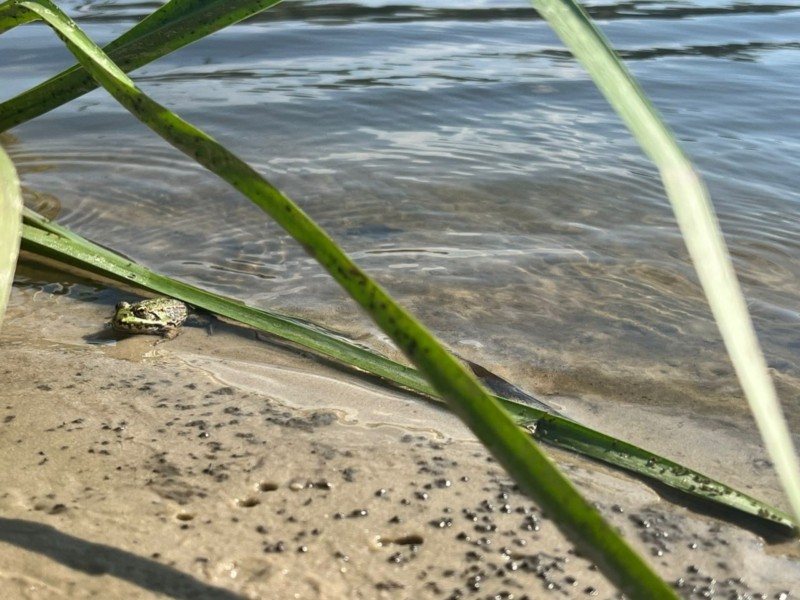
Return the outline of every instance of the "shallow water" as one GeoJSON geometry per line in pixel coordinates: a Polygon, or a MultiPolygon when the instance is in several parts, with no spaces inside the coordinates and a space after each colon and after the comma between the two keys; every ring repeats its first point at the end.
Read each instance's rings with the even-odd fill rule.
{"type": "MultiPolygon", "coordinates": [[[[591,83],[526,3],[478,2],[393,5],[377,3],[289,2],[137,71],[134,78],[146,91],[228,145],[296,200],[372,273],[454,348],[537,392],[576,392],[636,403],[652,401],[700,412],[743,411],[736,384],[655,172],[591,83]]],[[[798,245],[800,124],[796,103],[800,88],[800,3],[589,3],[590,9],[697,163],[710,188],[766,352],[792,423],[800,424],[798,245]]],[[[258,210],[137,124],[98,90],[13,131],[4,141],[19,169],[30,200],[81,233],[163,271],[257,305],[318,320],[381,347],[384,339],[313,262],[258,210]]],[[[8,98],[72,62],[57,40],[43,26],[31,25],[0,37],[2,95],[8,98]]],[[[130,2],[64,2],[97,40],[109,41],[159,4],[130,2]]]]}

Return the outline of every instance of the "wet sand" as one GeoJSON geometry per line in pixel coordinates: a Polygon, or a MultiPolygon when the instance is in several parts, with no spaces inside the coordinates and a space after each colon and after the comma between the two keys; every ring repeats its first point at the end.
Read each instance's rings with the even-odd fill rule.
{"type": "MultiPolygon", "coordinates": [[[[154,346],[155,337],[135,336],[105,346],[86,342],[108,318],[115,298],[24,289],[15,289],[0,337],[2,468],[0,472],[0,586],[4,598],[331,598],[613,598],[619,595],[523,494],[458,421],[438,405],[358,379],[302,355],[222,324],[211,336],[202,328],[188,328],[175,340],[154,346]]],[[[755,533],[663,500],[654,489],[640,481],[569,454],[549,450],[561,468],[685,598],[792,598],[800,594],[800,562],[796,540],[768,546],[755,533]]],[[[697,435],[691,419],[657,415],[669,436],[652,435],[650,449],[660,443],[686,455],[671,455],[769,501],[781,502],[774,478],[752,440],[726,430],[725,421],[712,422],[704,443],[721,451],[717,460],[697,455],[679,435],[697,435]]],[[[568,414],[612,428],[623,428],[612,410],[600,410],[596,399],[553,398],[568,414]]],[[[631,416],[629,427],[645,422],[645,417],[623,407],[631,416]]]]}

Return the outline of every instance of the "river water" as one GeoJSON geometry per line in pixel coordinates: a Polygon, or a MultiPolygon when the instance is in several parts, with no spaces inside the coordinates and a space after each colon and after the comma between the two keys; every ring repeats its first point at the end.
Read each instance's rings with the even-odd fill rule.
{"type": "MultiPolygon", "coordinates": [[[[398,4],[369,1],[352,3],[290,1],[134,72],[134,79],[147,93],[210,133],[256,167],[323,225],[359,262],[453,348],[537,393],[572,393],[627,403],[655,403],[685,412],[745,416],[743,401],[656,173],[579,65],[527,3],[504,0],[398,4]]],[[[800,425],[800,242],[800,3],[702,1],[591,3],[586,4],[695,161],[709,188],[791,423],[800,425]]],[[[149,132],[99,90],[11,131],[5,142],[20,171],[28,199],[79,232],[166,273],[266,308],[313,319],[382,349],[386,340],[301,249],[255,207],[149,132]]],[[[0,92],[5,99],[41,81],[72,62],[62,45],[43,25],[27,25],[0,37],[0,92]]],[[[153,2],[62,2],[62,6],[98,41],[108,42],[160,5],[153,2]]]]}

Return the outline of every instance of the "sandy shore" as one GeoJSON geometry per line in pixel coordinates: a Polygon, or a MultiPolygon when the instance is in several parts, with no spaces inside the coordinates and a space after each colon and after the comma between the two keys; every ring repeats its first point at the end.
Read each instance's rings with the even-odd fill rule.
{"type": "MultiPolygon", "coordinates": [[[[112,298],[16,289],[0,336],[2,473],[0,483],[0,588],[5,599],[94,598],[325,598],[612,598],[618,595],[529,499],[522,495],[466,429],[442,408],[402,393],[386,390],[224,325],[211,336],[203,329],[189,328],[175,340],[154,346],[155,337],[137,336],[112,344],[88,344],[110,315],[112,298]]],[[[791,598],[800,595],[800,561],[797,541],[769,546],[752,532],[665,501],[646,484],[566,453],[550,452],[562,468],[685,598],[791,598]]],[[[771,471],[733,467],[713,474],[771,501],[781,501],[771,471]]],[[[597,412],[590,401],[560,399],[562,408],[587,418],[597,412]]],[[[721,431],[708,446],[738,447],[721,431]]],[[[679,429],[665,418],[663,427],[679,429]]]]}

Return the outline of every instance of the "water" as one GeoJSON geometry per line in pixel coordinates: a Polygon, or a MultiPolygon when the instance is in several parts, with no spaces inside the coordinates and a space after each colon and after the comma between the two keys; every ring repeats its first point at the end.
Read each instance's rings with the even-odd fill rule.
{"type": "MultiPolygon", "coordinates": [[[[534,391],[587,394],[615,401],[673,405],[684,411],[744,415],[738,388],[655,171],[592,84],[549,29],[525,3],[475,0],[463,3],[412,4],[289,2],[141,69],[134,76],[144,90],[226,144],[302,205],[372,274],[456,350],[534,391]]],[[[800,425],[800,290],[797,285],[800,218],[800,111],[800,3],[712,2],[588,3],[590,9],[697,164],[711,191],[764,347],[792,423],[800,425]]],[[[385,340],[314,263],[256,208],[152,135],[99,90],[13,131],[5,143],[19,167],[31,203],[49,206],[63,224],[164,272],[264,307],[321,321],[382,349],[385,340]]],[[[43,25],[30,25],[0,37],[2,95],[8,98],[72,63],[65,50],[43,25]]],[[[137,2],[63,2],[63,6],[100,42],[113,39],[159,4],[137,2]]]]}

